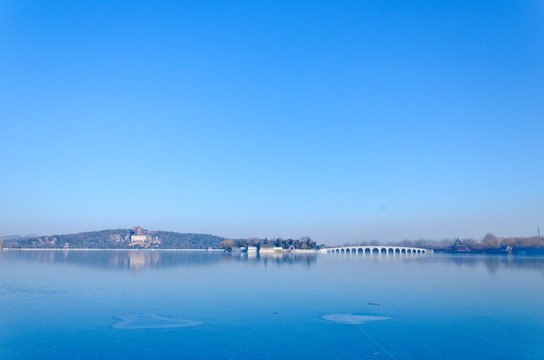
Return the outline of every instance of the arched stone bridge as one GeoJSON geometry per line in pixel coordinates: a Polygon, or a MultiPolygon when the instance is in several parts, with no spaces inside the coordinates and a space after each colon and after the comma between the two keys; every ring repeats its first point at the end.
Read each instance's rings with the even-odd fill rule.
{"type": "Polygon", "coordinates": [[[432,253],[434,250],[421,248],[411,247],[391,246],[377,245],[372,246],[350,246],[334,247],[322,249],[319,250],[320,253],[347,253],[376,254],[425,254],[432,253]]]}

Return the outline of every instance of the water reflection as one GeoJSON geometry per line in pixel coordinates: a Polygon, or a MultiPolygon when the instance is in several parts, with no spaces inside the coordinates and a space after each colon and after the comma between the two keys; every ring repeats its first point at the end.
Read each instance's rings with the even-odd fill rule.
{"type": "Polygon", "coordinates": [[[3,261],[12,260],[42,263],[70,264],[88,267],[113,270],[128,270],[137,272],[149,269],[161,269],[173,267],[179,267],[210,266],[226,262],[237,263],[246,263],[256,265],[273,266],[293,265],[310,267],[321,258],[333,258],[339,261],[393,261],[412,262],[430,266],[437,261],[461,267],[471,268],[481,266],[485,267],[489,272],[494,273],[501,269],[514,269],[534,271],[544,273],[544,257],[538,257],[503,255],[452,255],[436,254],[432,255],[376,254],[336,254],[292,253],[293,252],[262,254],[232,253],[197,251],[182,251],[94,250],[90,251],[58,250],[45,251],[41,250],[24,251],[12,250],[0,251],[3,261]]]}
{"type": "Polygon", "coordinates": [[[464,254],[406,254],[384,253],[351,253],[344,254],[332,253],[323,255],[346,260],[346,261],[363,259],[369,261],[396,261],[415,262],[423,264],[431,264],[437,261],[458,266],[460,268],[475,268],[479,266],[485,267],[490,273],[494,273],[501,269],[517,270],[527,270],[540,272],[544,272],[544,256],[508,255],[484,255],[480,254],[476,255],[464,254]]]}
{"type": "Polygon", "coordinates": [[[299,265],[310,266],[317,261],[318,254],[314,253],[302,253],[282,252],[277,253],[271,253],[261,254],[249,253],[251,254],[243,253],[233,253],[228,257],[233,261],[268,265],[299,265]]]}
{"type": "Polygon", "coordinates": [[[96,250],[83,251],[75,250],[30,250],[26,251],[12,250],[7,250],[3,252],[5,259],[43,263],[70,264],[88,267],[113,270],[128,270],[136,272],[148,269],[159,269],[184,266],[209,266],[225,262],[243,262],[256,264],[297,265],[309,266],[316,262],[317,254],[276,253],[263,255],[255,254],[213,252],[199,251],[178,251],[96,250]]]}
{"type": "Polygon", "coordinates": [[[461,268],[464,267],[469,267],[484,266],[489,272],[494,273],[503,268],[515,269],[532,270],[540,272],[544,272],[544,257],[512,256],[514,255],[452,255],[448,256],[441,256],[441,259],[454,264],[461,268]]]}

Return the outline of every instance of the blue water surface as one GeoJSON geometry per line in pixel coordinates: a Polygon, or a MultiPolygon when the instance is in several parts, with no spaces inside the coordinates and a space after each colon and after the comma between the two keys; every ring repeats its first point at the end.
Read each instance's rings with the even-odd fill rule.
{"type": "Polygon", "coordinates": [[[371,254],[292,254],[261,256],[204,252],[146,251],[28,251],[4,250],[0,256],[0,359],[138,359],[142,358],[211,359],[544,359],[544,257],[371,254]]]}

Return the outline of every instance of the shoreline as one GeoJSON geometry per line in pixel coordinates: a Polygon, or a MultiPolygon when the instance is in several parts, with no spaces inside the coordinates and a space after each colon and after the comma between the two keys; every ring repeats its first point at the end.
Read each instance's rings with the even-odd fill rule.
{"type": "MultiPolygon", "coordinates": [[[[231,252],[228,252],[223,249],[198,249],[194,248],[188,249],[126,249],[104,248],[105,249],[97,248],[70,248],[66,249],[58,248],[2,248],[2,251],[118,251],[139,252],[143,251],[148,252],[155,252],[159,251],[164,252],[203,252],[226,253],[231,254],[231,252]]],[[[293,250],[289,250],[274,252],[264,252],[259,255],[268,255],[289,253],[310,254],[318,254],[319,250],[297,249],[293,250]]],[[[260,252],[256,252],[257,255],[260,252]]]]}
{"type": "Polygon", "coordinates": [[[66,249],[58,248],[2,248],[3,251],[136,251],[170,251],[193,252],[226,252],[222,249],[127,249],[119,248],[121,249],[109,248],[70,248],[66,249]]]}

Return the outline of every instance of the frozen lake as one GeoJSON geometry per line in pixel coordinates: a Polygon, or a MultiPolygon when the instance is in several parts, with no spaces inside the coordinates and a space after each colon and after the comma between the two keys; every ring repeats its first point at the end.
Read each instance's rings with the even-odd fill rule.
{"type": "Polygon", "coordinates": [[[544,359],[544,258],[501,256],[327,254],[311,255],[290,254],[264,257],[220,253],[156,251],[4,251],[0,256],[0,359],[100,359],[104,358],[133,359],[150,357],[196,359],[392,359],[544,359]]]}

